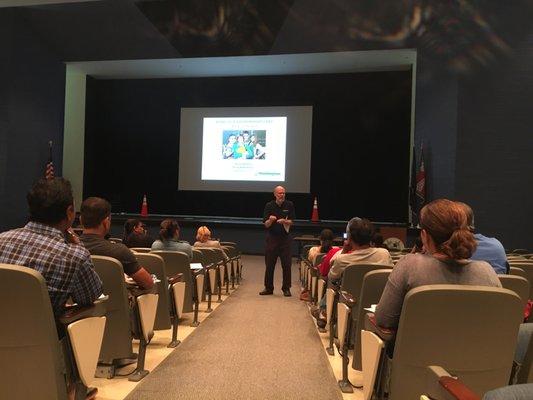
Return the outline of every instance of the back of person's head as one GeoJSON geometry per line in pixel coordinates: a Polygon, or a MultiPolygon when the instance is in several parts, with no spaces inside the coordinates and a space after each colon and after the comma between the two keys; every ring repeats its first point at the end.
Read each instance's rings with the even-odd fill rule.
{"type": "Polygon", "coordinates": [[[376,247],[384,247],[383,243],[384,241],[384,239],[381,233],[377,232],[375,232],[373,236],[371,241],[373,246],[376,247]]]}
{"type": "Polygon", "coordinates": [[[179,231],[179,226],[177,221],[173,219],[166,219],[161,222],[160,227],[161,228],[159,234],[160,240],[164,241],[172,239],[178,235],[179,231]]]}
{"type": "Polygon", "coordinates": [[[135,227],[136,227],[140,224],[140,220],[136,219],[127,219],[124,225],[124,238],[126,238],[131,234],[133,233],[135,227]]]}
{"type": "Polygon", "coordinates": [[[72,188],[70,182],[63,178],[46,179],[42,178],[35,182],[27,196],[27,200],[29,208],[30,220],[46,224],[56,224],[67,218],[67,210],[69,206],[73,206],[73,199],[72,188]]]}
{"type": "Polygon", "coordinates": [[[455,202],[462,208],[466,215],[468,228],[473,232],[475,231],[474,216],[473,209],[467,204],[463,202],[455,202]]]}
{"type": "Polygon", "coordinates": [[[455,202],[445,199],[438,199],[430,203],[423,207],[420,213],[420,226],[424,230],[431,236],[437,250],[448,258],[454,260],[460,260],[470,258],[476,248],[476,242],[472,232],[468,229],[467,218],[464,208],[455,202]]]}
{"type": "Polygon", "coordinates": [[[331,248],[333,244],[334,236],[333,231],[327,228],[322,230],[320,234],[321,248],[321,252],[323,253],[327,253],[331,248]]]}
{"type": "Polygon", "coordinates": [[[207,240],[211,237],[211,233],[209,229],[205,226],[202,226],[198,228],[196,238],[198,241],[202,241],[203,239],[207,240]]]}
{"type": "Polygon", "coordinates": [[[97,228],[102,222],[105,219],[111,214],[111,204],[106,200],[102,198],[96,197],[89,197],[83,201],[81,207],[80,211],[81,215],[81,221],[84,228],[97,228]]]}
{"type": "Polygon", "coordinates": [[[352,219],[352,220],[349,226],[349,235],[351,240],[355,243],[359,245],[368,245],[371,241],[374,234],[374,228],[372,223],[367,219],[363,219],[359,218],[357,219],[352,219]]]}
{"type": "Polygon", "coordinates": [[[352,217],[348,222],[346,228],[347,239],[351,238],[350,237],[350,227],[352,223],[356,221],[361,220],[361,218],[359,217],[352,217]]]}

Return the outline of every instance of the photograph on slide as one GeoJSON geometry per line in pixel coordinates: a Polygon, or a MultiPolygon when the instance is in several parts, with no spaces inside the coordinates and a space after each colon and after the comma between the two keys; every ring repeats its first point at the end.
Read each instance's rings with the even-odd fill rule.
{"type": "Polygon", "coordinates": [[[225,117],[203,118],[202,171],[201,180],[252,181],[270,181],[281,182],[285,180],[286,142],[287,117],[225,117]]]}
{"type": "Polygon", "coordinates": [[[262,160],[266,159],[266,130],[224,130],[222,136],[222,144],[223,148],[222,155],[223,159],[251,159],[262,160]]]}

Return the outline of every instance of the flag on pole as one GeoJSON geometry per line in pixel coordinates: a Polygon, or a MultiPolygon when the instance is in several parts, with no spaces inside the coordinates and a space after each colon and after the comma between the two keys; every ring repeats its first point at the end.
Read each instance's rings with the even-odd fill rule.
{"type": "Polygon", "coordinates": [[[144,194],[142,203],[140,215],[144,217],[148,216],[148,209],[147,198],[146,194],[144,194]]]}
{"type": "Polygon", "coordinates": [[[417,201],[418,209],[420,209],[425,205],[426,201],[426,178],[424,157],[422,144],[421,146],[420,157],[420,161],[418,169],[416,176],[416,197],[417,201]]]}
{"type": "Polygon", "coordinates": [[[417,216],[418,212],[416,192],[416,176],[417,168],[416,155],[416,151],[415,146],[413,146],[412,153],[411,171],[410,180],[409,197],[409,201],[411,217],[410,221],[413,226],[417,225],[417,216]]]}
{"type": "Polygon", "coordinates": [[[311,220],[313,222],[317,222],[319,221],[318,206],[317,202],[317,198],[315,195],[314,201],[312,213],[311,220]]]}
{"type": "Polygon", "coordinates": [[[45,179],[50,180],[54,178],[55,176],[53,163],[52,152],[52,141],[49,141],[49,156],[48,161],[46,165],[45,172],[45,179]]]}

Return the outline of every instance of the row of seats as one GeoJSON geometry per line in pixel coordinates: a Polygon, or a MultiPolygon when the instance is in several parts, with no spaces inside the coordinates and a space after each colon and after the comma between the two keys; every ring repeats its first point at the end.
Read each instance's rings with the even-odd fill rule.
{"type": "MultiPolygon", "coordinates": [[[[235,282],[239,283],[242,276],[242,265],[239,252],[234,243],[227,242],[223,248],[204,248],[194,249],[192,262],[185,253],[172,251],[152,251],[142,248],[133,249],[136,257],[141,265],[156,278],[156,295],[158,299],[148,320],[152,322],[153,330],[163,330],[172,328],[172,336],[168,347],[172,348],[178,346],[178,323],[184,313],[193,312],[193,321],[190,326],[199,326],[199,304],[207,298],[207,313],[212,311],[211,305],[212,295],[218,294],[218,302],[222,301],[221,296],[224,285],[227,281],[226,294],[229,294],[229,281],[234,289],[235,282]]],[[[132,333],[128,328],[129,324],[127,286],[123,279],[118,279],[123,273],[117,273],[113,279],[102,272],[112,270],[122,271],[119,261],[106,257],[92,256],[94,267],[104,281],[104,293],[116,293],[113,306],[114,315],[107,315],[111,321],[104,337],[97,376],[111,378],[115,375],[116,369],[129,363],[133,360],[132,333]]],[[[144,368],[144,358],[147,344],[153,332],[144,339],[140,337],[139,354],[136,371],[128,378],[135,381],[141,379],[148,373],[144,368]]]]}
{"type": "MultiPolygon", "coordinates": [[[[301,257],[300,276],[302,287],[309,291],[312,303],[317,303],[326,295],[327,326],[319,331],[329,333],[328,354],[333,355],[335,346],[343,360],[342,378],[338,383],[343,392],[352,392],[353,388],[348,378],[349,354],[352,354],[352,368],[362,373],[364,398],[417,398],[424,393],[430,393],[434,399],[449,398],[434,387],[427,388],[427,382],[435,382],[436,372],[442,373],[443,369],[429,368],[434,365],[442,367],[464,379],[476,393],[480,395],[491,389],[508,384],[517,340],[518,327],[523,318],[523,311],[530,297],[530,284],[526,273],[516,267],[511,268],[512,275],[499,275],[503,289],[470,286],[434,285],[415,289],[406,298],[398,332],[385,332],[377,327],[367,317],[371,306],[378,303],[391,270],[381,265],[354,265],[346,268],[340,286],[326,288],[326,283],[315,267],[322,261],[320,256],[312,266],[303,253],[301,257]],[[408,313],[406,307],[414,307],[408,313]]],[[[527,335],[522,345],[525,349],[516,357],[512,381],[516,383],[533,382],[533,343],[527,335]]],[[[523,324],[521,330],[533,332],[533,324],[523,324]]]]}
{"type": "Polygon", "coordinates": [[[91,256],[96,271],[102,280],[104,296],[91,307],[80,308],[72,305],[60,320],[55,322],[45,281],[38,271],[20,266],[0,265],[0,277],[6,288],[0,294],[3,319],[0,341],[0,385],[6,398],[67,398],[66,380],[76,384],[76,399],[83,399],[94,376],[112,378],[120,367],[137,362],[136,369],[129,375],[128,380],[138,381],[148,374],[144,367],[147,346],[157,330],[172,329],[172,338],[167,347],[176,347],[179,343],[177,336],[178,323],[185,313],[194,311],[193,326],[198,326],[199,303],[208,301],[207,313],[211,311],[212,295],[218,295],[218,302],[224,289],[227,295],[241,282],[243,267],[237,245],[232,242],[223,242],[223,249],[207,248],[195,249],[192,263],[185,253],[163,251],[151,252],[147,249],[138,249],[135,253],[138,260],[155,278],[156,290],[142,291],[126,280],[121,263],[112,257],[91,256]],[[139,339],[139,351],[136,355],[133,350],[133,339],[139,339]]]}

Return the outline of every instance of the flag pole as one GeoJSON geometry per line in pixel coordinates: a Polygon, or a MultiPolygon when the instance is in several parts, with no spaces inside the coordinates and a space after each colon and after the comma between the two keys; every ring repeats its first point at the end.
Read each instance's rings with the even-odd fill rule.
{"type": "Polygon", "coordinates": [[[52,155],[52,149],[53,143],[51,139],[48,143],[49,145],[49,163],[53,162],[52,155]]]}

